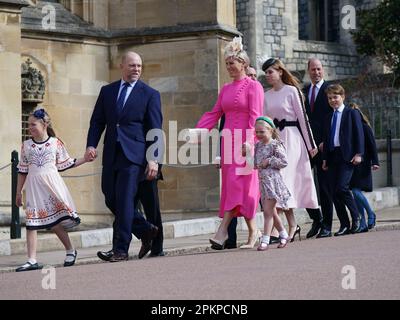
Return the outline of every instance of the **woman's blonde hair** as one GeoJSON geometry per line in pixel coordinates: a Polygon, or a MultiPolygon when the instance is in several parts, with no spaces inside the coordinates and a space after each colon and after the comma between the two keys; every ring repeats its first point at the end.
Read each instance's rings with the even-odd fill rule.
{"type": "Polygon", "coordinates": [[[38,109],[32,112],[29,116],[31,116],[42,122],[42,123],[47,125],[47,133],[49,137],[56,137],[56,135],[54,129],[52,128],[52,124],[51,119],[48,113],[42,108],[40,109],[38,109]]]}
{"type": "Polygon", "coordinates": [[[247,53],[246,52],[243,48],[242,39],[241,37],[235,37],[232,41],[228,43],[224,50],[224,59],[226,60],[229,58],[233,58],[241,62],[247,67],[250,65],[250,60],[247,53]]]}
{"type": "Polygon", "coordinates": [[[369,120],[367,116],[362,112],[360,108],[357,104],[352,102],[353,103],[349,103],[349,107],[351,108],[359,111],[362,118],[365,123],[370,127],[371,127],[370,121],[369,120]]]}

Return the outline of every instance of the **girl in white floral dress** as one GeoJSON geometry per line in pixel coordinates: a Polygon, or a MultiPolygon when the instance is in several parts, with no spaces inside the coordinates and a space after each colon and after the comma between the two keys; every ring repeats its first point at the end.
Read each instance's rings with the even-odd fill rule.
{"type": "Polygon", "coordinates": [[[255,146],[254,166],[258,170],[262,204],[264,211],[264,235],[262,236],[258,251],[263,251],[268,249],[272,229],[274,225],[279,232],[280,243],[277,248],[284,248],[288,242],[289,237],[277,212],[276,206],[286,210],[288,201],[291,195],[282,178],[280,170],[287,166],[287,162],[285,150],[279,139],[277,131],[273,122],[269,117],[259,117],[256,121],[255,129],[256,135],[259,140],[255,146]]]}
{"type": "Polygon", "coordinates": [[[16,272],[40,269],[42,267],[36,262],[37,230],[42,229],[50,229],[54,231],[65,247],[66,251],[66,257],[64,261],[64,266],[71,266],[75,263],[77,252],[72,245],[66,229],[72,228],[80,223],[72,198],[59,172],[78,166],[88,161],[84,158],[76,159],[70,158],[62,141],[56,137],[51,125],[50,117],[44,109],[38,109],[29,116],[28,125],[29,131],[32,138],[23,142],[21,150],[21,157],[18,167],[18,179],[16,201],[18,207],[22,206],[22,190],[25,190],[26,201],[25,206],[27,237],[28,261],[16,270],[16,272]]]}

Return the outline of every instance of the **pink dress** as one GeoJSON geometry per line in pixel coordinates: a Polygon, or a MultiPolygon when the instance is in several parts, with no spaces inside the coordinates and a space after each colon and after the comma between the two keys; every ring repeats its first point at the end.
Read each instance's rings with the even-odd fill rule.
{"type": "Polygon", "coordinates": [[[77,213],[71,195],[58,171],[64,171],[74,166],[75,159],[70,158],[64,145],[58,138],[51,137],[46,141],[38,143],[31,139],[24,141],[21,150],[21,157],[18,168],[20,174],[27,174],[24,186],[26,194],[26,228],[31,230],[42,229],[48,229],[60,223],[66,229],[72,228],[80,223],[80,219],[77,213]]]}
{"type": "Polygon", "coordinates": [[[199,128],[206,128],[210,130],[215,126],[223,114],[225,114],[225,119],[224,130],[232,135],[223,135],[221,146],[221,162],[222,180],[220,210],[219,216],[222,218],[227,211],[233,211],[236,216],[243,216],[248,219],[252,219],[255,215],[260,195],[257,171],[250,167],[246,175],[240,172],[246,165],[245,160],[241,155],[241,146],[246,140],[246,130],[247,132],[247,142],[254,144],[254,127],[257,117],[262,116],[264,93],[263,89],[260,83],[249,78],[245,77],[244,79],[232,82],[223,86],[213,109],[202,116],[196,127],[199,128]],[[237,141],[235,146],[235,137],[237,141]]]}
{"type": "Polygon", "coordinates": [[[281,172],[285,184],[291,193],[291,197],[287,204],[289,208],[318,208],[318,201],[311,168],[308,152],[316,147],[312,134],[306,112],[302,106],[299,94],[297,90],[294,86],[285,85],[278,91],[271,89],[265,93],[265,105],[264,114],[273,119],[290,121],[294,121],[298,120],[301,132],[297,126],[290,126],[284,127],[282,131],[278,129],[280,137],[286,149],[288,164],[281,172]]]}

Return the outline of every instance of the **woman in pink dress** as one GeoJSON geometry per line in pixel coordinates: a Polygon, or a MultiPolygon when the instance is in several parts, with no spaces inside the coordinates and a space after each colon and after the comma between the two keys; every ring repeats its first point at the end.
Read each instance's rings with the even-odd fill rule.
{"type": "Polygon", "coordinates": [[[214,238],[210,239],[211,244],[218,249],[223,249],[228,238],[228,226],[233,217],[241,216],[245,218],[249,231],[248,243],[240,248],[253,248],[258,238],[261,234],[257,229],[254,219],[260,196],[259,192],[257,171],[247,165],[242,154],[242,147],[245,142],[254,145],[254,125],[257,118],[262,115],[264,95],[263,89],[260,83],[246,76],[246,69],[249,65],[249,59],[243,48],[240,38],[235,38],[225,49],[224,56],[227,70],[233,82],[224,85],[219,94],[218,99],[212,111],[205,113],[198,122],[196,128],[206,128],[210,130],[216,125],[221,116],[225,113],[225,124],[222,133],[221,156],[222,186],[219,216],[223,219],[214,238]]]}
{"type": "Polygon", "coordinates": [[[287,151],[288,166],[281,170],[283,179],[292,196],[288,202],[288,206],[289,210],[285,211],[289,226],[289,236],[293,241],[295,233],[300,231],[295,219],[293,212],[293,208],[318,208],[318,201],[310,163],[309,156],[314,157],[317,152],[317,148],[313,138],[308,119],[302,102],[303,97],[299,88],[299,84],[296,78],[288,71],[280,60],[271,58],[264,63],[262,68],[266,75],[266,80],[273,87],[265,95],[264,114],[273,119],[276,126],[280,131],[280,137],[287,151]]]}

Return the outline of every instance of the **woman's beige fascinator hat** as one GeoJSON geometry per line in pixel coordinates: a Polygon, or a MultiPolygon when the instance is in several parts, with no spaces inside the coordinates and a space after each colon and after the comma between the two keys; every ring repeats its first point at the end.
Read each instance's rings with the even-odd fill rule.
{"type": "Polygon", "coordinates": [[[231,57],[232,57],[241,61],[248,65],[249,65],[249,59],[247,54],[243,48],[242,37],[238,36],[240,37],[236,37],[230,42],[229,42],[225,48],[224,52],[224,56],[225,60],[231,57]]]}

